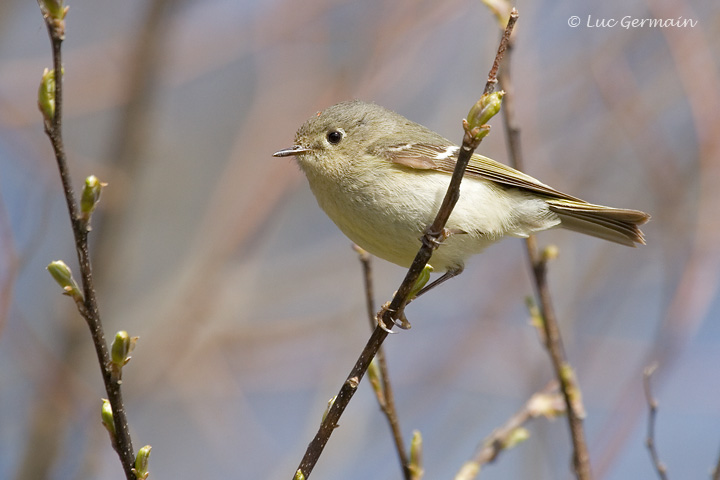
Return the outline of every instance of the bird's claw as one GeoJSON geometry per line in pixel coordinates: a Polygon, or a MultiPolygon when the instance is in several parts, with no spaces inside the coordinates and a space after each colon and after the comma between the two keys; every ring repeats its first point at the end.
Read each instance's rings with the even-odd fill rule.
{"type": "Polygon", "coordinates": [[[424,233],[422,237],[422,243],[427,246],[428,246],[434,250],[438,248],[442,243],[449,235],[447,229],[443,228],[441,232],[433,232],[429,230],[424,233]]]}
{"type": "Polygon", "coordinates": [[[422,243],[429,246],[433,249],[437,249],[443,242],[451,236],[457,234],[463,234],[467,232],[459,229],[449,228],[444,228],[439,232],[433,232],[428,229],[422,236],[422,243]]]}
{"type": "Polygon", "coordinates": [[[400,312],[399,317],[397,318],[392,318],[395,325],[402,329],[407,330],[411,329],[411,325],[409,321],[408,321],[404,312],[400,312]]]}
{"type": "Polygon", "coordinates": [[[404,312],[391,311],[390,306],[390,302],[385,303],[377,316],[377,324],[381,329],[390,334],[398,333],[386,326],[383,320],[385,313],[389,311],[393,324],[402,329],[407,330],[411,328],[411,325],[405,316],[404,312]]]}

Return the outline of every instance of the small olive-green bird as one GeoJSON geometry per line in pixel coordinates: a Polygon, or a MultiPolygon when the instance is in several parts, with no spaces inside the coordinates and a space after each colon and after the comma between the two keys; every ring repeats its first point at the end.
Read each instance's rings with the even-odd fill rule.
{"type": "MultiPolygon", "coordinates": [[[[424,231],[432,222],[442,202],[455,166],[459,147],[435,132],[379,105],[357,101],[348,101],[332,106],[310,118],[297,130],[294,146],[274,153],[276,157],[294,156],[307,178],[319,205],[350,240],[374,255],[401,266],[409,268],[419,248],[424,231]]],[[[433,254],[429,262],[436,271],[446,272],[446,277],[460,274],[467,259],[506,236],[525,237],[550,228],[560,227],[629,246],[646,243],[639,227],[651,217],[642,211],[596,205],[559,191],[526,174],[476,153],[470,161],[460,188],[460,197],[446,225],[448,236],[433,254]]]]}

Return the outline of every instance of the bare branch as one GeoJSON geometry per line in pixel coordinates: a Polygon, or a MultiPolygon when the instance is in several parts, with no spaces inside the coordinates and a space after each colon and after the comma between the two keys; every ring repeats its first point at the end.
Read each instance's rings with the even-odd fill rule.
{"type": "Polygon", "coordinates": [[[658,475],[661,480],[668,480],[667,473],[667,469],[660,459],[655,444],[655,426],[658,404],[652,394],[650,382],[651,377],[657,368],[657,362],[644,369],[643,376],[643,383],[646,400],[649,408],[646,445],[650,454],[653,465],[658,475]]]}
{"type": "MultiPolygon", "coordinates": [[[[556,376],[559,381],[567,405],[567,415],[573,446],[573,466],[578,479],[587,480],[592,478],[589,457],[582,419],[583,413],[580,397],[580,391],[564,350],[561,336],[547,280],[547,261],[539,251],[535,237],[531,236],[526,239],[526,249],[533,276],[545,333],[546,345],[556,376]]],[[[512,43],[510,43],[499,75],[502,88],[506,93],[503,118],[507,139],[507,147],[511,165],[520,170],[524,169],[520,143],[520,130],[514,119],[513,92],[510,67],[511,63],[512,43]]]]}
{"type": "Polygon", "coordinates": [[[465,463],[454,480],[471,480],[477,476],[480,471],[481,466],[495,461],[500,454],[517,443],[517,434],[527,422],[539,416],[554,417],[565,411],[565,405],[558,388],[558,382],[553,380],[546,385],[543,389],[532,396],[519,411],[514,414],[504,425],[495,430],[481,442],[471,460],[465,463]]]}
{"type": "MultiPolygon", "coordinates": [[[[482,139],[463,121],[465,133],[454,171],[445,197],[435,219],[424,235],[422,245],[404,279],[390,303],[383,306],[378,315],[378,323],[322,423],[316,435],[309,445],[293,478],[307,478],[310,474],[344,411],[355,392],[359,383],[377,352],[394,325],[394,320],[400,317],[410,299],[410,294],[420,274],[429,260],[443,233],[444,227],[459,197],[459,187],[469,160],[482,139]]],[[[496,57],[497,64],[501,61],[511,31],[517,18],[517,13],[514,9],[507,27],[508,32],[501,41],[496,57]]],[[[496,81],[495,74],[491,69],[485,88],[485,92],[493,92],[496,81]]]]}

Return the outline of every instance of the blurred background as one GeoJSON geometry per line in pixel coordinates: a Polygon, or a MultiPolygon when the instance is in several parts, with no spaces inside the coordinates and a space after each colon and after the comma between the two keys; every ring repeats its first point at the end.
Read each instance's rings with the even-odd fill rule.
{"type": "MultiPolygon", "coordinates": [[[[460,142],[462,118],[481,94],[500,33],[493,15],[477,0],[148,1],[71,0],[65,44],[64,140],[76,189],[90,173],[107,182],[91,236],[100,307],[108,337],[121,328],[141,337],[124,375],[124,395],[135,447],[152,444],[151,478],[290,478],[315,432],[329,398],[335,395],[369,336],[360,264],[348,241],[321,211],[293,160],[270,155],[292,144],[296,128],[317,110],[351,97],[377,102],[460,142]]],[[[561,256],[550,264],[550,284],[569,357],[578,375],[587,412],[586,428],[595,476],[605,479],[655,478],[646,449],[647,406],[642,389],[642,369],[658,361],[652,389],[660,403],[655,442],[672,478],[707,478],[720,453],[720,216],[720,3],[698,0],[560,1],[520,2],[513,65],[515,103],[528,173],[559,189],[593,202],[645,210],[654,216],[644,228],[649,245],[634,250],[562,230],[540,234],[539,245],[557,244],[561,256]],[[694,28],[602,28],[596,21],[625,18],[693,19],[694,28]]],[[[44,269],[51,260],[62,259],[78,272],[72,237],[54,158],[35,103],[43,68],[51,66],[50,41],[35,1],[3,0],[0,34],[0,478],[115,479],[123,472],[100,421],[100,398],[105,395],[86,325],[44,269]]],[[[417,429],[423,433],[426,478],[451,478],[487,434],[501,425],[552,377],[550,364],[523,303],[532,290],[523,242],[511,238],[470,261],[464,274],[408,307],[412,330],[391,336],[385,344],[404,438],[417,429]]],[[[364,380],[319,461],[313,479],[402,478],[389,431],[368,383],[364,380]]],[[[482,471],[482,478],[570,478],[570,445],[566,420],[533,420],[531,438],[482,471]]],[[[377,259],[373,264],[377,304],[390,300],[406,271],[377,259]]],[[[507,162],[500,117],[480,152],[507,162]]]]}

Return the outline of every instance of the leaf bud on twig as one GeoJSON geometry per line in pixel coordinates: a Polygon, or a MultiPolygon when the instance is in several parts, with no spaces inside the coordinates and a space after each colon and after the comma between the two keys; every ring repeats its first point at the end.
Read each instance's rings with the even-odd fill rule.
{"type": "Polygon", "coordinates": [[[61,260],[57,260],[50,263],[46,268],[55,281],[63,288],[64,294],[72,297],[77,302],[83,302],[83,296],[78,285],[72,275],[70,268],[61,260]]]}

